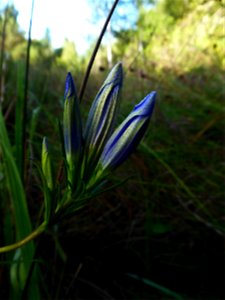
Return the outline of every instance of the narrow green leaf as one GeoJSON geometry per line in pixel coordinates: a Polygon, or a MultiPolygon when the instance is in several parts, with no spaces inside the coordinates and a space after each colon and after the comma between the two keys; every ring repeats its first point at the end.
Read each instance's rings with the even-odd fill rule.
{"type": "MultiPolygon", "coordinates": [[[[25,194],[18,169],[13,156],[5,125],[3,115],[0,109],[0,146],[4,168],[5,175],[7,182],[13,208],[16,227],[16,237],[18,241],[31,233],[31,224],[28,210],[26,200],[25,194]]],[[[34,253],[34,248],[33,241],[21,248],[21,252],[20,259],[18,263],[18,270],[19,286],[18,288],[18,282],[14,281],[11,283],[14,284],[15,283],[14,289],[17,290],[19,288],[18,293],[22,290],[26,282],[29,271],[32,261],[34,253]]]]}
{"type": "Polygon", "coordinates": [[[146,278],[143,278],[134,274],[132,274],[128,273],[127,275],[132,278],[138,280],[142,281],[144,283],[149,286],[154,288],[158,290],[162,293],[171,297],[173,297],[170,299],[183,300],[183,297],[176,293],[177,292],[172,291],[169,289],[150,280],[146,278]]]}
{"type": "Polygon", "coordinates": [[[19,175],[20,173],[21,178],[23,178],[23,164],[24,166],[23,157],[23,125],[24,97],[24,67],[21,62],[18,62],[17,67],[17,96],[16,107],[15,128],[15,144],[16,152],[15,150],[16,163],[18,167],[19,175]]]}

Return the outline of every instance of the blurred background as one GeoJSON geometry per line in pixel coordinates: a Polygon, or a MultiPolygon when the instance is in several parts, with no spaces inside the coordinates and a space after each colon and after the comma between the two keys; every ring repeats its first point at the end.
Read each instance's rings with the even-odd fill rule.
{"type": "MultiPolygon", "coordinates": [[[[50,232],[42,238],[43,246],[40,250],[40,290],[43,299],[202,299],[216,300],[224,299],[224,240],[225,230],[224,149],[225,117],[224,106],[225,2],[217,0],[120,0],[110,22],[95,61],[81,105],[84,122],[87,116],[90,105],[111,67],[118,61],[123,61],[124,79],[118,124],[146,94],[154,90],[158,95],[156,107],[147,133],[142,143],[128,161],[115,172],[109,181],[109,187],[125,179],[126,183],[113,189],[92,200],[72,218],[62,221],[56,232],[50,232]]],[[[72,72],[78,91],[96,41],[113,2],[100,0],[72,1],[35,0],[33,8],[28,95],[27,133],[30,159],[35,162],[40,160],[42,137],[48,136],[53,149],[56,168],[60,159],[60,145],[58,133],[58,119],[62,118],[64,83],[68,71],[72,72]]],[[[32,5],[31,1],[0,1],[0,100],[9,132],[13,135],[16,103],[25,71],[27,43],[32,5]]],[[[34,228],[38,219],[37,213],[43,200],[34,166],[30,162],[26,183],[26,190],[34,228]]],[[[7,298],[8,292],[7,270],[0,264],[0,298],[7,298]]],[[[4,210],[0,215],[0,241],[4,234],[4,210]]]]}

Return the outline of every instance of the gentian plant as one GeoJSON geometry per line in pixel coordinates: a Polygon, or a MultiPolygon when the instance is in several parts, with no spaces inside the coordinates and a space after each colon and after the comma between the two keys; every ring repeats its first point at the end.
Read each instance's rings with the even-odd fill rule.
{"type": "MultiPolygon", "coordinates": [[[[104,82],[92,104],[86,123],[82,122],[80,104],[93,63],[114,10],[119,1],[115,0],[96,43],[85,74],[78,97],[71,73],[67,74],[65,87],[63,119],[59,126],[62,154],[62,167],[58,166],[60,177],[56,176],[54,169],[56,163],[51,153],[47,137],[43,138],[40,168],[37,162],[37,168],[40,172],[44,202],[39,215],[42,220],[41,224],[33,231],[27,203],[25,190],[26,178],[25,174],[26,132],[27,98],[29,71],[29,55],[31,40],[30,35],[27,50],[27,58],[24,97],[18,97],[16,107],[15,140],[16,152],[11,145],[1,107],[0,108],[0,167],[4,169],[5,180],[10,197],[12,210],[15,218],[15,235],[17,241],[12,244],[0,247],[0,254],[15,250],[14,255],[7,256],[7,260],[11,260],[9,271],[11,285],[10,298],[15,299],[40,299],[38,287],[38,267],[36,263],[41,242],[35,245],[33,240],[49,229],[56,231],[60,222],[85,204],[88,199],[95,197],[106,190],[105,185],[112,171],[121,165],[135,149],[145,133],[155,105],[156,93],[152,92],[143,99],[133,110],[119,127],[115,129],[115,122],[119,104],[119,94],[122,86],[123,74],[121,62],[115,65],[104,82]],[[14,157],[14,151],[16,154],[16,161],[14,157]]],[[[8,225],[8,217],[7,216],[7,228],[11,234],[12,227],[8,225]]],[[[32,21],[30,23],[29,35],[30,34],[32,21]]]]}
{"type": "Polygon", "coordinates": [[[56,177],[53,170],[53,159],[50,153],[47,138],[44,137],[42,145],[42,156],[41,171],[43,183],[45,212],[43,219],[43,223],[34,231],[29,236],[13,245],[0,248],[0,252],[5,252],[20,247],[42,233],[49,226],[57,223],[63,218],[73,213],[85,204],[86,200],[95,196],[104,191],[104,186],[113,170],[119,167],[134,151],[145,133],[154,109],[156,98],[156,92],[151,92],[138,104],[134,108],[121,124],[115,129],[115,121],[119,104],[119,94],[122,84],[123,77],[122,64],[117,63],[107,77],[93,102],[85,125],[83,126],[81,117],[80,104],[73,79],[71,73],[68,73],[65,84],[64,105],[63,120],[62,125],[59,126],[62,146],[62,153],[64,165],[64,179],[61,184],[56,184],[56,177]]]}
{"type": "MultiPolygon", "coordinates": [[[[62,138],[66,175],[66,187],[62,191],[63,197],[57,204],[55,208],[55,213],[59,215],[71,213],[84,204],[86,199],[95,195],[103,190],[103,186],[106,182],[111,172],[123,163],[135,149],[141,140],[148,126],[154,108],[156,97],[156,92],[151,92],[138,104],[134,108],[124,121],[114,131],[115,120],[119,104],[119,94],[122,84],[123,77],[122,64],[118,62],[111,71],[97,94],[90,109],[86,123],[83,131],[80,109],[80,105],[73,79],[69,72],[66,79],[65,89],[63,123],[63,138],[62,138]]],[[[45,179],[46,184],[50,192],[54,193],[51,163],[49,153],[47,149],[46,138],[44,138],[42,156],[42,169],[45,179]]],[[[45,200],[47,213],[46,216],[52,215],[47,210],[53,207],[45,200]]]]}

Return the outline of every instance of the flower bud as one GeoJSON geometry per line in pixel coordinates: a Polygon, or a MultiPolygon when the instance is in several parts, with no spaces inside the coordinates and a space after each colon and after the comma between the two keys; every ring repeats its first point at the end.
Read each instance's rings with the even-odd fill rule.
{"type": "Polygon", "coordinates": [[[114,67],[109,74],[98,93],[91,107],[88,117],[84,133],[85,150],[84,153],[85,157],[84,167],[86,175],[87,176],[91,175],[91,171],[95,168],[102,151],[108,138],[112,132],[112,130],[118,105],[118,96],[122,83],[122,64],[118,62],[114,67]]]}
{"type": "Polygon", "coordinates": [[[47,185],[49,189],[49,190],[53,190],[54,186],[53,180],[52,169],[52,164],[49,153],[48,146],[48,142],[46,137],[43,138],[42,149],[42,169],[47,185]]]}
{"type": "Polygon", "coordinates": [[[66,80],[65,88],[65,92],[64,99],[65,99],[64,106],[63,125],[64,141],[64,145],[66,157],[67,165],[67,173],[69,182],[73,185],[76,176],[75,171],[80,159],[81,152],[82,148],[82,125],[80,113],[80,109],[74,82],[70,72],[68,74],[66,80]]]}
{"type": "Polygon", "coordinates": [[[106,145],[100,158],[99,164],[100,170],[104,171],[108,169],[113,169],[120,165],[134,150],[139,143],[143,136],[146,130],[152,114],[154,108],[156,97],[156,92],[152,92],[143,99],[139,104],[135,106],[133,110],[117,129],[115,131],[109,139],[106,145]]]}

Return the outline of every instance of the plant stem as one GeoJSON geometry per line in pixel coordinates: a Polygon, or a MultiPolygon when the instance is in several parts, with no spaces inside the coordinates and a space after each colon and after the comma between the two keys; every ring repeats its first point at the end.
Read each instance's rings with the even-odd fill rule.
{"type": "Polygon", "coordinates": [[[0,63],[0,105],[1,105],[4,99],[4,81],[5,71],[4,64],[5,46],[6,34],[6,30],[8,19],[8,12],[9,8],[8,7],[8,3],[4,11],[4,18],[2,28],[2,35],[1,46],[0,63]]]}
{"type": "Polygon", "coordinates": [[[27,100],[29,81],[29,77],[30,59],[30,55],[31,41],[32,43],[31,37],[32,23],[34,7],[34,0],[32,0],[32,4],[31,11],[29,29],[28,38],[26,55],[26,59],[25,76],[24,93],[23,112],[22,132],[22,150],[21,157],[22,165],[21,176],[23,182],[24,180],[25,158],[26,140],[26,131],[27,111],[27,100]]]}
{"type": "Polygon", "coordinates": [[[2,247],[0,247],[0,253],[4,253],[7,252],[12,251],[23,246],[37,237],[42,233],[45,231],[47,225],[45,224],[47,223],[42,223],[38,228],[29,235],[23,239],[13,244],[2,247]]]}
{"type": "Polygon", "coordinates": [[[100,46],[101,42],[106,30],[113,13],[119,1],[120,0],[115,0],[111,9],[105,22],[101,32],[96,43],[95,47],[89,62],[84,78],[82,82],[81,87],[79,93],[79,100],[81,103],[83,96],[86,86],[90,73],[92,67],[97,53],[100,46]]]}

